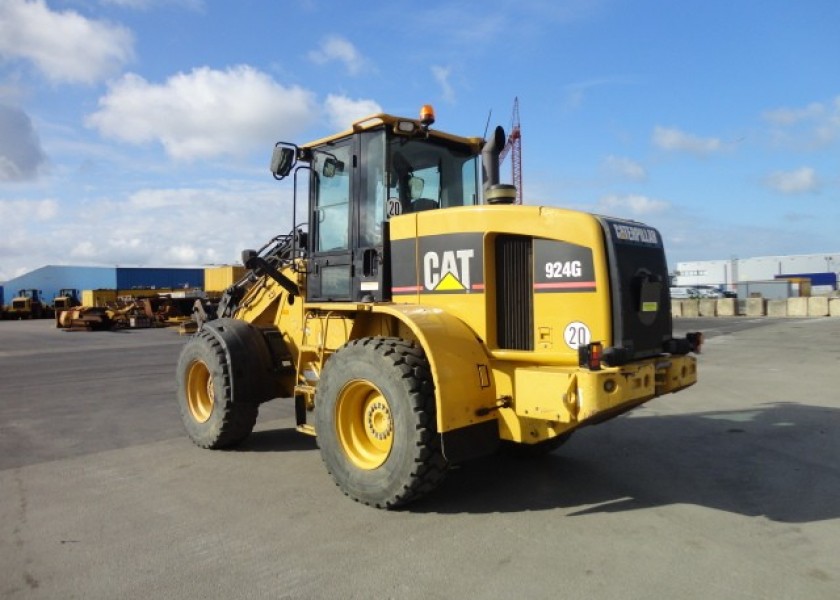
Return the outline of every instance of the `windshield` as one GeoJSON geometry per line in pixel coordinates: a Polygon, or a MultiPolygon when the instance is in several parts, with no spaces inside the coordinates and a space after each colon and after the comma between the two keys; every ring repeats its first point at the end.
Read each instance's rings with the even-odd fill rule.
{"type": "Polygon", "coordinates": [[[388,149],[388,216],[439,208],[478,204],[477,179],[478,158],[467,149],[432,138],[392,137],[388,149]]]}

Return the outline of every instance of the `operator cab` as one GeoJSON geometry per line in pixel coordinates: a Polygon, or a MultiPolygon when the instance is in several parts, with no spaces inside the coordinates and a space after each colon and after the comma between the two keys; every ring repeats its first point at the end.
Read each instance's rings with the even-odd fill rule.
{"type": "Polygon", "coordinates": [[[434,117],[427,114],[416,120],[377,115],[358,121],[346,132],[293,149],[296,155],[291,157],[289,145],[278,145],[272,163],[272,170],[278,179],[290,172],[296,160],[308,163],[309,179],[307,297],[308,301],[390,301],[390,271],[388,247],[389,220],[393,218],[414,218],[414,213],[452,207],[480,204],[479,174],[481,139],[463,138],[429,130],[434,117]]]}

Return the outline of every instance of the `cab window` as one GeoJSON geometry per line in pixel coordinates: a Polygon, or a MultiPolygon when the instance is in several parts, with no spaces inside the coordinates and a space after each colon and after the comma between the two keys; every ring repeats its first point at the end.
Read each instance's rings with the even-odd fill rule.
{"type": "Polygon", "coordinates": [[[315,197],[314,218],[316,225],[316,235],[315,250],[319,252],[345,250],[349,248],[349,227],[351,155],[349,143],[332,147],[326,152],[316,152],[312,162],[315,181],[315,197]]]}

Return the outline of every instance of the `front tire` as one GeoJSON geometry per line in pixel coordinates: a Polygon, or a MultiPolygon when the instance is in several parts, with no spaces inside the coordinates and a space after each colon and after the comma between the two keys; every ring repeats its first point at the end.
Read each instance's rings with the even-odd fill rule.
{"type": "Polygon", "coordinates": [[[338,350],[325,365],[316,396],[316,427],[318,444],[327,469],[344,493],[358,502],[382,508],[397,508],[417,499],[435,489],[444,478],[447,466],[441,450],[440,437],[437,431],[434,386],[429,365],[423,351],[414,344],[396,338],[374,337],[354,340],[338,350]]]}
{"type": "Polygon", "coordinates": [[[220,339],[208,331],[202,329],[183,348],[177,367],[178,400],[181,417],[188,435],[195,444],[204,448],[217,449],[235,446],[244,440],[252,431],[258,414],[258,403],[234,393],[231,376],[232,370],[224,344],[220,339]]]}

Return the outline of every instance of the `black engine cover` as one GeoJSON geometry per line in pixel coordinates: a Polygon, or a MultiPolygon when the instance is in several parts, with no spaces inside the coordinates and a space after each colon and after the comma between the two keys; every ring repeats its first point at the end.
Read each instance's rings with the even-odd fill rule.
{"type": "Polygon", "coordinates": [[[672,338],[672,322],[668,272],[666,259],[661,237],[657,230],[637,222],[599,217],[605,234],[611,284],[614,339],[614,344],[627,361],[651,357],[662,353],[664,344],[672,338]]]}

